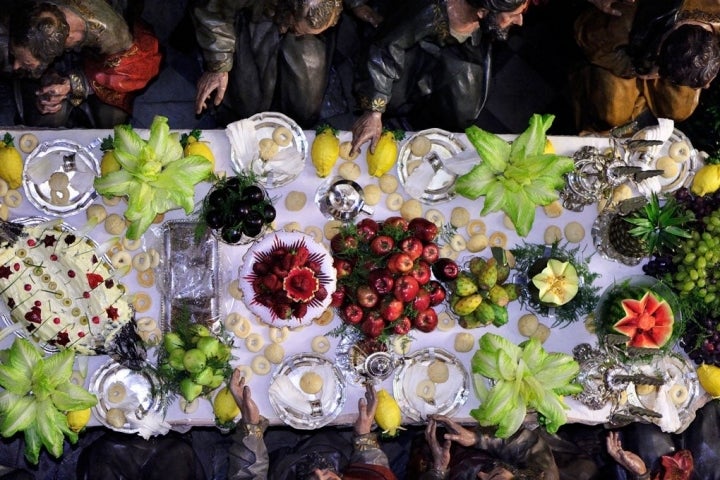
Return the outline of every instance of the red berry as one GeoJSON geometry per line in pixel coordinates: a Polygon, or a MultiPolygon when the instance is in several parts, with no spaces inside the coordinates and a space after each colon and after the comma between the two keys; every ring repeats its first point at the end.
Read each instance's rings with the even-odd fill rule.
{"type": "Polygon", "coordinates": [[[84,292],[83,293],[83,298],[88,299],[90,298],[90,292],[86,291],[84,292]]]}
{"type": "Polygon", "coordinates": [[[82,338],[83,336],[84,338],[85,334],[83,331],[79,331],[81,332],[78,332],[78,337],[82,338]]]}
{"type": "Polygon", "coordinates": [[[97,316],[93,316],[91,320],[93,324],[99,324],[100,322],[100,318],[97,316]]]}
{"type": "Polygon", "coordinates": [[[61,319],[59,317],[55,317],[54,319],[53,317],[53,323],[58,324],[60,324],[61,323],[61,319]]]}
{"type": "Polygon", "coordinates": [[[53,254],[50,255],[50,259],[53,261],[57,261],[58,257],[57,255],[53,253],[53,254]]]}
{"type": "Polygon", "coordinates": [[[32,289],[32,285],[28,284],[25,284],[24,286],[24,290],[26,291],[30,291],[32,289]]]}
{"type": "Polygon", "coordinates": [[[21,268],[19,263],[15,263],[13,266],[13,268],[15,271],[19,271],[20,269],[21,268]]]}
{"type": "Polygon", "coordinates": [[[40,307],[42,304],[43,303],[39,300],[36,300],[34,303],[35,306],[40,307]]]}
{"type": "Polygon", "coordinates": [[[71,278],[74,278],[76,274],[75,273],[73,270],[69,270],[68,272],[68,276],[71,278]]]}
{"type": "Polygon", "coordinates": [[[35,239],[31,239],[33,238],[29,239],[28,239],[27,243],[30,247],[34,247],[36,244],[36,243],[35,239]]]}

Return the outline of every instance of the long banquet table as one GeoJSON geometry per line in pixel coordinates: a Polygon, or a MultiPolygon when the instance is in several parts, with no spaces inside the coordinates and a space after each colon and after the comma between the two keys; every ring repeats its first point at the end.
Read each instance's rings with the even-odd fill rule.
{"type": "MultiPolygon", "coordinates": [[[[303,228],[312,225],[322,227],[327,221],[313,202],[314,194],[321,181],[308,157],[304,170],[296,180],[282,187],[269,190],[278,212],[275,224],[278,230],[291,221],[298,221],[303,228]],[[307,202],[300,212],[287,212],[283,198],[291,191],[303,191],[307,196],[307,202]]],[[[591,227],[598,211],[593,204],[580,213],[567,210],[558,218],[549,218],[538,207],[534,226],[527,238],[522,239],[504,225],[502,212],[483,217],[488,234],[501,230],[507,235],[509,248],[522,242],[543,243],[543,232],[548,225],[554,224],[561,228],[571,221],[578,221],[585,227],[584,253],[588,256],[594,253],[591,236],[591,227]]],[[[228,294],[227,285],[236,278],[248,246],[232,246],[220,243],[221,313],[237,312],[249,315],[243,304],[228,294]]],[[[547,350],[570,353],[575,345],[585,342],[596,344],[596,338],[586,330],[582,318],[564,328],[554,328],[544,346],[547,350]]],[[[450,331],[419,332],[412,329],[411,352],[424,347],[441,347],[456,355],[469,371],[473,351],[458,354],[453,348],[454,337],[463,328],[456,326],[450,331]]],[[[211,401],[202,400],[199,409],[191,414],[183,413],[176,399],[169,407],[166,419],[175,429],[214,424],[211,401]]],[[[286,356],[311,351],[310,342],[315,335],[326,335],[342,321],[336,316],[329,325],[321,326],[315,324],[293,331],[283,343],[286,356]]],[[[97,140],[113,133],[105,130],[38,130],[32,132],[42,141],[68,139],[83,145],[98,145],[97,140]]],[[[591,270],[601,274],[597,284],[604,287],[616,279],[641,272],[639,267],[627,267],[594,254],[590,261],[591,270]]],[[[209,141],[216,158],[216,171],[232,174],[229,142],[223,129],[203,131],[203,139],[209,141]]],[[[283,423],[273,411],[266,395],[273,372],[267,375],[254,375],[249,382],[261,412],[274,424],[283,423]]],[[[550,136],[558,154],[571,155],[582,146],[592,145],[602,149],[610,146],[607,138],[550,136]]],[[[518,302],[512,302],[509,306],[510,322],[501,328],[489,327],[468,330],[477,339],[486,332],[497,332],[517,343],[525,339],[517,332],[517,320],[523,312],[518,302]]],[[[358,399],[364,394],[361,386],[349,383],[346,390],[346,400],[343,410],[333,423],[348,424],[354,421],[358,399]]],[[[474,218],[479,218],[482,202],[456,197],[451,202],[424,207],[424,211],[433,207],[443,212],[448,220],[453,206],[465,206],[474,218]]],[[[568,399],[571,410],[568,417],[571,422],[600,423],[603,415],[590,411],[578,402],[568,399]]],[[[236,339],[232,363],[249,365],[255,354],[246,349],[242,340],[236,339]]],[[[147,291],[152,299],[152,307],[141,316],[149,315],[160,321],[161,290],[157,284],[147,291]]],[[[162,252],[159,225],[154,225],[143,238],[143,248],[156,248],[162,252]]],[[[469,412],[479,404],[472,390],[467,400],[454,416],[460,420],[471,421],[469,412]]],[[[356,162],[363,172],[358,182],[362,186],[378,181],[368,175],[364,149],[356,162]]],[[[26,199],[20,207],[11,210],[10,218],[40,214],[26,199]]],[[[387,209],[384,196],[374,208],[373,219],[380,220],[399,213],[387,209]]],[[[107,361],[107,356],[89,357],[86,386],[91,373],[107,361]]],[[[86,221],[85,211],[63,219],[70,225],[80,228],[86,221]]],[[[99,243],[110,237],[100,224],[88,234],[99,243]]],[[[267,325],[252,322],[252,329],[270,342],[267,325]]],[[[143,291],[132,274],[124,280],[131,292],[143,291]]],[[[196,202],[200,201],[210,188],[208,182],[196,186],[196,202]]],[[[186,218],[181,209],[166,213],[165,220],[186,218]]],[[[332,360],[339,338],[329,336],[333,346],[326,355],[332,360]]],[[[122,213],[125,205],[107,206],[108,213],[122,213]]],[[[380,385],[392,392],[392,376],[380,385]]],[[[351,132],[340,132],[341,141],[350,140],[351,132]]],[[[10,130],[17,138],[29,130],[10,130]]],[[[464,134],[457,134],[458,138],[472,149],[464,134]]],[[[307,131],[308,146],[312,143],[315,133],[307,131]]],[[[97,146],[92,151],[99,161],[101,154],[97,146]]],[[[398,191],[407,199],[407,195],[400,185],[398,191]]],[[[460,254],[460,259],[470,255],[467,251],[460,254]]],[[[541,322],[550,325],[549,319],[540,318],[541,322]]],[[[481,255],[490,255],[486,249],[481,255]]],[[[342,163],[340,159],[334,170],[342,163]]],[[[103,202],[99,197],[94,202],[103,202]]]]}

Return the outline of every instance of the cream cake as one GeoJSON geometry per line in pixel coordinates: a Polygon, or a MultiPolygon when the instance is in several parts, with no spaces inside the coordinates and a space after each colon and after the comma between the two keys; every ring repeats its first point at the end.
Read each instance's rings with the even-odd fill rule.
{"type": "Polygon", "coordinates": [[[102,354],[115,335],[132,317],[132,311],[125,297],[125,287],[113,277],[111,267],[98,253],[93,242],[85,237],[62,228],[59,222],[45,222],[38,225],[24,227],[23,234],[13,245],[0,249],[0,294],[13,321],[20,324],[35,340],[57,348],[72,348],[83,354],[102,354]]]}

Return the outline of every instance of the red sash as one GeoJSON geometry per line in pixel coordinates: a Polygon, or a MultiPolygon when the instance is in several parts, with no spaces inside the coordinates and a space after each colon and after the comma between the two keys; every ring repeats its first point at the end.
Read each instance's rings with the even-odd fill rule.
{"type": "Polygon", "coordinates": [[[132,103],[136,92],[143,88],[159,73],[162,56],[159,51],[159,42],[150,29],[136,20],[133,30],[134,42],[127,50],[99,59],[88,58],[85,63],[85,73],[95,93],[102,102],[118,107],[129,113],[132,113],[132,103]]]}
{"type": "Polygon", "coordinates": [[[343,472],[343,480],[398,480],[391,470],[384,466],[367,464],[350,464],[343,472]]]}

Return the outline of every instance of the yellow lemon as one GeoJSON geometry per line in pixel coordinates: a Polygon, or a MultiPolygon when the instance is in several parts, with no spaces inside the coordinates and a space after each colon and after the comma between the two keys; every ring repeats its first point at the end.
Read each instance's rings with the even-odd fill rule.
{"type": "Polygon", "coordinates": [[[109,150],[104,152],[102,157],[100,167],[102,177],[103,176],[116,171],[120,170],[121,166],[117,160],[113,150],[109,150]]]}
{"type": "Polygon", "coordinates": [[[550,140],[546,138],[546,141],[543,154],[552,154],[556,153],[554,146],[550,140]]]}
{"type": "Polygon", "coordinates": [[[225,387],[216,394],[213,403],[213,410],[218,423],[223,424],[232,421],[240,414],[240,410],[229,388],[225,387]]]}
{"type": "Polygon", "coordinates": [[[700,384],[711,397],[720,397],[720,367],[706,364],[701,364],[697,369],[697,373],[700,384]]]}
{"type": "Polygon", "coordinates": [[[10,189],[16,189],[20,187],[22,183],[23,161],[19,151],[15,147],[13,141],[13,137],[7,132],[0,143],[0,177],[7,182],[10,189]]]}
{"type": "Polygon", "coordinates": [[[77,432],[81,431],[85,427],[89,421],[91,416],[91,408],[86,408],[86,409],[68,412],[66,415],[68,426],[72,431],[77,432]]]}
{"type": "Polygon", "coordinates": [[[213,153],[208,143],[203,141],[199,141],[193,136],[189,136],[187,140],[187,144],[184,150],[184,156],[196,155],[201,156],[207,159],[212,165],[214,170],[215,166],[215,158],[213,153]]]}
{"type": "Polygon", "coordinates": [[[377,396],[378,404],[374,418],[379,427],[384,431],[382,433],[392,437],[396,436],[402,428],[402,414],[397,402],[390,393],[383,389],[377,392],[377,396]]]}
{"type": "Polygon", "coordinates": [[[720,165],[716,164],[712,164],[710,165],[705,165],[698,170],[693,179],[691,190],[694,194],[701,196],[714,192],[720,188],[720,165]]]}

